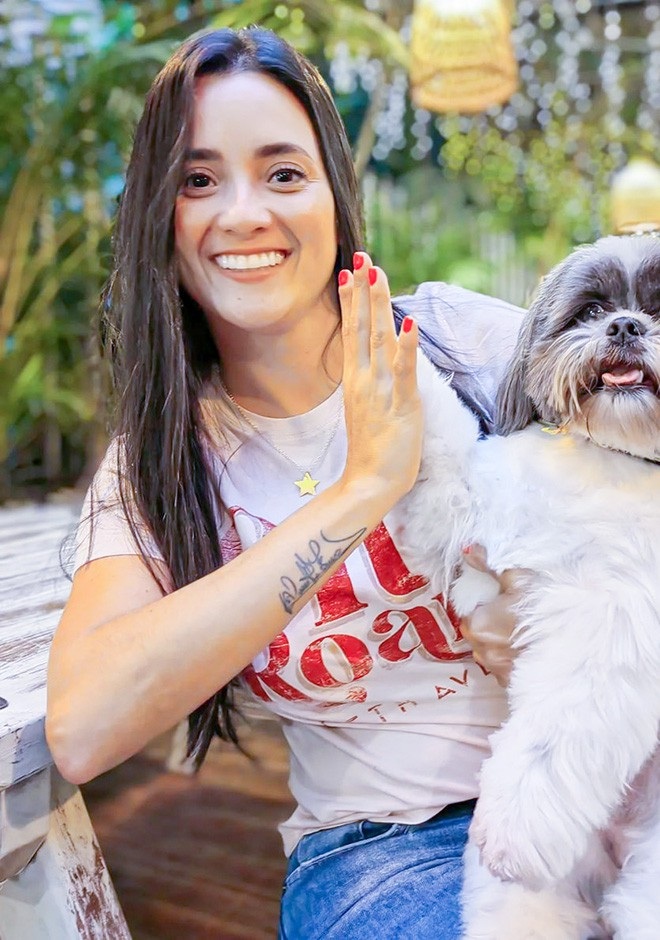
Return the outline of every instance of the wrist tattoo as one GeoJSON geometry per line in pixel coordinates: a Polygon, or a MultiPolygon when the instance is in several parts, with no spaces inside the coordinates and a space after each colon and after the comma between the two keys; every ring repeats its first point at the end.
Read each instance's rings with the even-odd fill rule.
{"type": "Polygon", "coordinates": [[[320,532],[320,541],[314,538],[308,542],[307,550],[303,555],[296,553],[294,558],[298,574],[297,578],[283,576],[279,579],[282,587],[279,597],[286,612],[291,614],[295,605],[337,560],[349,553],[356,543],[360,541],[366,532],[365,527],[347,536],[339,539],[331,539],[320,532]]]}

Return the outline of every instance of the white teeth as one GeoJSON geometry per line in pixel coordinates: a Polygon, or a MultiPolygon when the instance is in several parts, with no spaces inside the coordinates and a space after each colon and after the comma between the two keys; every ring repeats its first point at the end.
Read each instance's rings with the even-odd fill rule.
{"type": "Polygon", "coordinates": [[[233,270],[251,270],[266,267],[276,266],[284,260],[287,255],[283,252],[273,251],[270,252],[254,254],[222,254],[215,257],[215,260],[221,268],[233,270]]]}

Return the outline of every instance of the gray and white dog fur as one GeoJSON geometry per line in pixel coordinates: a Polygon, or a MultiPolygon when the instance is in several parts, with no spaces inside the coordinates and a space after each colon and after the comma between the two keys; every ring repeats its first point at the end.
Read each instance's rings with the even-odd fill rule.
{"type": "Polygon", "coordinates": [[[395,510],[394,520],[409,566],[427,575],[438,590],[450,589],[457,612],[466,613],[498,591],[492,579],[467,568],[454,580],[462,546],[482,543],[492,569],[530,568],[513,643],[519,648],[509,687],[510,719],[491,737],[492,755],[482,765],[479,797],[467,847],[463,905],[466,940],[584,940],[601,936],[621,940],[659,940],[660,922],[660,463],[660,238],[610,236],[576,250],[544,279],[526,318],[508,375],[498,395],[497,423],[502,435],[479,441],[476,421],[429,363],[419,356],[418,378],[426,416],[426,440],[417,484],[395,510]]]}

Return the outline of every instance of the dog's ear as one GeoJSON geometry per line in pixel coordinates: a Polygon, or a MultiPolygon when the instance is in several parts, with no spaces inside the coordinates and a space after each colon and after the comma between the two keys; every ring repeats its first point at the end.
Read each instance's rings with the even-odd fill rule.
{"type": "Polygon", "coordinates": [[[497,393],[495,412],[495,429],[498,434],[508,435],[527,426],[535,417],[534,403],[526,391],[529,354],[535,332],[535,321],[532,315],[534,307],[533,304],[526,316],[513,354],[497,393]]]}
{"type": "Polygon", "coordinates": [[[516,347],[497,393],[495,423],[497,433],[507,435],[523,428],[539,417],[537,408],[528,391],[529,386],[528,379],[529,364],[532,347],[557,315],[557,305],[561,302],[567,277],[570,279],[576,260],[580,259],[586,251],[592,251],[591,245],[574,249],[570,255],[552,269],[541,281],[523,322],[516,347]]]}

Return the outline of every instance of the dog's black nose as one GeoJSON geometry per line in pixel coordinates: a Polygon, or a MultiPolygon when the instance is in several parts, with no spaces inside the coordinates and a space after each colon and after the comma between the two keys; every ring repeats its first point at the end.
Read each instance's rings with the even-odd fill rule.
{"type": "Polygon", "coordinates": [[[608,325],[606,332],[609,337],[622,345],[633,341],[637,338],[643,336],[647,330],[645,325],[635,318],[622,316],[615,319],[608,325]]]}

